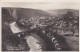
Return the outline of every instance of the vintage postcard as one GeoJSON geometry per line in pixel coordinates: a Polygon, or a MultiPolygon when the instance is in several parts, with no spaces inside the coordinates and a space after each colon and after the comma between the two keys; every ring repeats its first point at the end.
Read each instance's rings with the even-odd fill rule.
{"type": "Polygon", "coordinates": [[[47,1],[43,2],[3,2],[2,0],[1,5],[1,51],[3,52],[7,51],[8,52],[15,51],[13,52],[20,51],[30,51],[28,52],[33,51],[37,51],[35,52],[41,51],[39,52],[45,51],[49,51],[53,52],[57,51],[57,52],[61,51],[66,52],[64,51],[71,52],[79,52],[79,3],[77,2],[65,1],[67,2],[54,2],[56,1],[50,2],[45,2],[47,1]]]}

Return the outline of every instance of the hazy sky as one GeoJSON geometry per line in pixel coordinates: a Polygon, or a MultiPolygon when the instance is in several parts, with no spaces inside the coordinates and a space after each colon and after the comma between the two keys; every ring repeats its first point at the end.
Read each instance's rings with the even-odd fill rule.
{"type": "Polygon", "coordinates": [[[56,9],[78,9],[79,8],[79,4],[78,3],[66,2],[13,2],[7,3],[9,2],[5,2],[1,4],[3,5],[1,6],[6,7],[17,7],[28,8],[39,9],[43,10],[56,9]]]}

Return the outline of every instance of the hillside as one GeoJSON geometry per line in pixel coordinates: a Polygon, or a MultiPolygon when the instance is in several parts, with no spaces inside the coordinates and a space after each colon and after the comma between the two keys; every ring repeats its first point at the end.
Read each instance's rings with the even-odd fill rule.
{"type": "Polygon", "coordinates": [[[21,9],[17,8],[19,9],[15,12],[17,12],[17,17],[23,18],[21,17],[25,18],[24,17],[28,18],[32,18],[30,17],[34,18],[47,17],[51,17],[49,13],[44,11],[35,9],[31,9],[27,8],[28,9],[19,8],[21,9]]]}
{"type": "MultiPolygon", "coordinates": [[[[40,18],[40,17],[53,17],[50,15],[50,13],[47,12],[42,10],[38,10],[38,9],[31,9],[31,8],[9,8],[9,7],[4,7],[2,9],[3,10],[2,12],[3,13],[3,16],[5,15],[5,13],[3,13],[5,9],[6,10],[6,13],[8,12],[10,16],[11,15],[13,18],[16,18],[17,15],[17,18],[27,18],[28,20],[29,18],[40,18]],[[12,12],[13,11],[13,12],[12,12]],[[14,13],[14,14],[13,14],[14,13]]],[[[6,19],[4,21],[7,19],[12,20],[11,17],[6,17],[6,19]]],[[[6,14],[7,15],[7,14],[6,14]]]]}

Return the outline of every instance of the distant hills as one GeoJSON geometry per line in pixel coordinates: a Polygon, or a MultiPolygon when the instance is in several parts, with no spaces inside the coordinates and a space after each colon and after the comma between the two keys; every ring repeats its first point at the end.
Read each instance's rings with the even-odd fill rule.
{"type": "Polygon", "coordinates": [[[73,9],[56,9],[54,10],[47,10],[47,12],[51,14],[53,16],[57,16],[65,14],[69,11],[74,13],[75,16],[79,16],[79,10],[73,9]]]}

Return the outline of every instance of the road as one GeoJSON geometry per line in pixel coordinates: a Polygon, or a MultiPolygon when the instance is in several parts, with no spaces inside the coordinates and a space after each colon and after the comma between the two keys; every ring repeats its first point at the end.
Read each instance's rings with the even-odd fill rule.
{"type": "Polygon", "coordinates": [[[26,41],[30,48],[30,51],[41,51],[46,49],[46,47],[45,43],[39,36],[34,33],[33,34],[29,36],[25,36],[26,41]]]}

